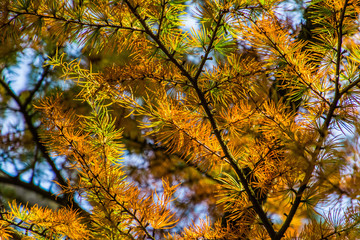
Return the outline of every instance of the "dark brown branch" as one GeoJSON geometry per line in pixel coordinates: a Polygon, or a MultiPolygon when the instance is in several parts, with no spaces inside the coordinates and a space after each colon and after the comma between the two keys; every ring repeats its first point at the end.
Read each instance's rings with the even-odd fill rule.
{"type": "MultiPolygon", "coordinates": [[[[11,225],[15,226],[22,229],[26,231],[30,231],[39,235],[47,239],[54,239],[47,234],[46,235],[47,228],[44,230],[40,231],[36,229],[34,229],[35,224],[24,223],[24,221],[20,220],[19,222],[15,222],[15,220],[14,219],[10,220],[5,217],[4,218],[4,214],[6,217],[7,212],[0,212],[0,220],[1,220],[5,221],[11,225]],[[26,226],[27,225],[29,226],[26,226]]],[[[21,239],[23,239],[22,237],[21,239]]]]}
{"type": "MultiPolygon", "coordinates": [[[[202,92],[205,94],[219,87],[224,84],[229,83],[233,83],[232,80],[237,78],[240,77],[245,77],[254,76],[259,73],[263,73],[263,74],[270,71],[269,69],[265,69],[261,70],[258,70],[246,73],[236,73],[235,76],[229,77],[228,78],[228,79],[221,82],[216,82],[216,83],[213,87],[209,88],[202,92]]],[[[239,84],[235,82],[234,84],[239,84]]]]}
{"type": "Polygon", "coordinates": [[[37,129],[33,124],[31,115],[28,112],[25,105],[23,104],[22,103],[20,99],[3,80],[4,79],[0,79],[0,84],[4,87],[6,91],[16,102],[19,107],[19,111],[23,114],[25,121],[28,126],[28,128],[32,134],[35,142],[43,154],[44,157],[49,164],[52,168],[58,180],[61,185],[66,185],[66,182],[50,157],[45,146],[41,143],[39,135],[37,131],[37,129]]]}
{"type": "MultiPolygon", "coordinates": [[[[69,204],[69,200],[62,196],[57,196],[49,191],[42,188],[32,183],[25,182],[16,177],[12,177],[10,176],[6,177],[4,176],[0,176],[0,183],[12,185],[21,187],[26,190],[36,193],[45,198],[55,202],[63,206],[68,206],[69,204]]],[[[85,210],[81,209],[79,209],[80,211],[85,213],[85,210]]]]}
{"type": "MultiPolygon", "coordinates": [[[[147,237],[153,240],[155,240],[155,238],[151,235],[147,229],[147,225],[144,225],[141,218],[140,220],[136,214],[136,209],[132,212],[126,205],[118,200],[116,194],[112,194],[109,190],[109,187],[104,185],[99,179],[97,174],[94,173],[89,165],[85,155],[78,150],[74,144],[74,141],[71,140],[67,138],[65,132],[64,134],[63,128],[57,125],[55,125],[55,126],[60,133],[60,135],[69,145],[72,149],[72,150],[81,160],[79,161],[82,166],[86,169],[86,173],[89,174],[89,179],[91,182],[95,180],[100,187],[108,196],[111,200],[123,208],[125,212],[131,216],[139,225],[139,227],[143,230],[147,237]]],[[[103,195],[99,194],[99,192],[95,190],[95,193],[100,201],[102,201],[103,195]]]]}
{"type": "Polygon", "coordinates": [[[313,92],[319,97],[328,105],[330,105],[330,102],[320,93],[314,89],[312,85],[305,80],[303,75],[301,72],[297,71],[295,66],[289,62],[287,55],[281,51],[277,45],[273,40],[272,38],[268,36],[267,32],[262,28],[256,25],[256,21],[255,23],[251,18],[250,21],[252,21],[255,26],[257,26],[261,33],[269,40],[272,45],[272,46],[280,55],[285,61],[288,66],[291,67],[293,72],[301,79],[303,84],[305,85],[313,92]]]}
{"type": "Polygon", "coordinates": [[[353,82],[352,82],[342,89],[339,93],[340,96],[341,94],[341,96],[345,94],[352,88],[356,86],[360,83],[360,77],[357,79],[353,82]]]}
{"type": "Polygon", "coordinates": [[[346,9],[348,2],[348,0],[345,0],[344,7],[341,12],[339,23],[336,30],[338,36],[337,53],[335,76],[336,77],[335,82],[335,95],[339,95],[340,89],[339,85],[340,77],[340,71],[342,51],[343,31],[343,23],[345,16],[346,9]]]}
{"type": "Polygon", "coordinates": [[[339,235],[344,232],[348,231],[352,229],[358,225],[360,224],[360,222],[358,221],[357,221],[348,227],[338,231],[339,230],[332,231],[334,232],[327,234],[329,235],[324,236],[320,239],[318,240],[327,240],[331,237],[336,234],[339,235]]]}
{"type": "MultiPolygon", "coordinates": [[[[307,185],[311,178],[313,172],[315,168],[315,165],[323,144],[328,134],[328,130],[339,100],[340,100],[341,96],[338,90],[336,89],[334,99],[330,106],[327,116],[320,130],[319,129],[320,135],[319,139],[317,142],[316,148],[311,156],[311,160],[309,165],[305,173],[305,176],[301,183],[301,184],[296,194],[296,197],[288,215],[280,230],[277,233],[274,239],[282,239],[283,235],[288,228],[301,202],[303,194],[307,187],[307,185]]],[[[341,58],[337,58],[337,63],[336,69],[340,69],[341,62],[341,58]]],[[[346,0],[342,11],[345,12],[347,4],[347,0],[346,0]]],[[[340,23],[343,23],[343,19],[340,19],[340,23]]],[[[341,48],[341,45],[338,45],[338,48],[341,48]]],[[[342,14],[342,18],[345,16],[342,14]]],[[[338,26],[341,28],[343,26],[338,26]]]]}
{"type": "Polygon", "coordinates": [[[29,95],[26,99],[23,105],[24,105],[25,108],[30,104],[34,97],[34,96],[36,93],[40,88],[45,79],[49,72],[50,67],[49,65],[45,67],[44,67],[40,78],[33,89],[31,90],[29,95]]]}
{"type": "MultiPolygon", "coordinates": [[[[32,135],[35,143],[41,152],[46,161],[50,166],[56,177],[56,178],[60,185],[66,186],[67,184],[66,180],[64,178],[61,174],[60,170],[58,170],[55,164],[48,153],[47,149],[46,148],[42,143],[39,135],[38,130],[34,125],[32,120],[32,116],[29,113],[26,106],[22,103],[20,99],[12,90],[9,85],[5,83],[3,79],[0,79],[0,85],[2,85],[5,89],[8,94],[14,99],[17,104],[19,108],[19,110],[23,115],[25,121],[28,127],[28,128],[32,135]]],[[[73,206],[73,207],[82,211],[82,209],[77,203],[73,201],[73,196],[70,194],[66,194],[66,197],[69,201],[68,205],[73,206]]]]}
{"type": "Polygon", "coordinates": [[[197,79],[202,71],[202,69],[213,46],[212,45],[215,39],[216,35],[221,23],[224,13],[220,13],[216,28],[215,29],[211,38],[210,43],[206,51],[205,56],[202,61],[197,73],[194,78],[191,76],[166,48],[160,40],[150,29],[147,25],[144,19],[140,16],[135,7],[134,8],[128,0],[124,0],[130,10],[134,15],[140,22],[148,35],[157,43],[159,47],[169,59],[182,73],[186,77],[187,77],[192,84],[198,96],[206,114],[207,115],[213,129],[215,135],[223,151],[225,156],[229,163],[235,171],[239,178],[249,198],[253,205],[254,209],[262,221],[270,236],[274,237],[276,233],[272,225],[258,201],[254,191],[247,181],[246,176],[244,169],[240,169],[237,165],[235,158],[232,155],[225,142],[222,138],[220,131],[218,128],[207,101],[203,93],[200,89],[197,84],[197,79]]]}
{"type": "Polygon", "coordinates": [[[158,46],[168,58],[171,62],[175,64],[175,65],[181,72],[184,76],[190,80],[190,79],[194,79],[192,77],[182,65],[174,58],[173,54],[170,53],[161,41],[151,30],[148,26],[145,21],[139,14],[136,9],[138,7],[133,7],[128,0],[124,0],[130,10],[139,21],[143,27],[146,34],[150,36],[158,45],[158,46]]]}
{"type": "Polygon", "coordinates": [[[164,19],[164,14],[167,2],[166,4],[166,1],[168,0],[162,0],[161,7],[161,15],[159,21],[157,36],[158,37],[160,36],[162,24],[164,19]]]}
{"type": "Polygon", "coordinates": [[[197,71],[193,79],[194,83],[198,84],[197,83],[197,81],[200,75],[203,70],[203,68],[213,47],[214,41],[215,41],[217,36],[216,36],[221,25],[221,21],[223,20],[223,16],[226,14],[223,12],[221,12],[220,11],[218,20],[217,20],[215,29],[213,31],[209,44],[206,49],[205,54],[201,61],[197,71]]]}
{"type": "Polygon", "coordinates": [[[102,28],[113,28],[119,30],[127,30],[139,32],[144,32],[144,30],[131,27],[128,27],[120,25],[105,23],[107,24],[103,24],[97,23],[99,24],[93,23],[88,23],[80,21],[81,20],[68,19],[61,17],[46,15],[42,15],[37,13],[31,12],[20,12],[12,10],[8,11],[17,15],[8,22],[8,23],[2,25],[0,28],[11,23],[13,20],[22,15],[29,15],[36,16],[40,18],[45,18],[52,19],[69,23],[77,24],[81,26],[89,27],[102,28]]]}

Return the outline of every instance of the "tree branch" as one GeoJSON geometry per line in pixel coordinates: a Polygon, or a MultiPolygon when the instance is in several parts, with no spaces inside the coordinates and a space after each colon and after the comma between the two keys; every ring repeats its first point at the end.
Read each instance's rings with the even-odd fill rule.
{"type": "MultiPolygon", "coordinates": [[[[5,177],[6,176],[0,176],[0,182],[4,184],[8,184],[21,187],[22,188],[40,195],[41,196],[45,198],[55,202],[63,206],[69,206],[69,201],[65,198],[67,197],[57,196],[49,191],[42,188],[31,183],[25,182],[21,180],[17,177],[13,177],[9,176],[5,177]]],[[[80,208],[74,208],[78,210],[82,213],[82,215],[86,214],[87,216],[88,214],[84,209],[80,208]]]]}
{"type": "Polygon", "coordinates": [[[5,25],[6,25],[10,24],[13,20],[22,15],[29,15],[36,16],[40,18],[45,18],[52,19],[69,23],[72,23],[87,27],[104,28],[112,28],[120,30],[127,30],[139,32],[146,32],[142,29],[139,29],[131,27],[128,27],[120,25],[105,23],[107,24],[103,24],[97,23],[99,24],[93,23],[88,23],[80,21],[81,20],[68,19],[61,17],[46,15],[30,12],[20,12],[12,10],[9,10],[9,12],[14,13],[17,15],[8,22],[9,23],[3,24],[0,28],[0,29],[5,25]]]}
{"type": "MultiPolygon", "coordinates": [[[[66,186],[67,184],[66,180],[64,178],[61,173],[57,168],[55,164],[48,153],[47,149],[46,148],[41,142],[39,134],[37,129],[34,125],[32,120],[32,116],[28,113],[27,106],[22,103],[20,99],[13,91],[8,84],[7,85],[1,77],[0,79],[0,85],[2,85],[6,91],[15,101],[19,107],[19,111],[23,114],[24,119],[28,127],[28,128],[32,135],[35,143],[41,152],[46,161],[50,166],[55,174],[56,178],[60,185],[66,186]]],[[[78,209],[83,209],[74,201],[73,200],[73,195],[69,194],[65,194],[67,199],[71,200],[72,201],[67,204],[73,206],[78,209]]]]}
{"type": "MultiPolygon", "coordinates": [[[[308,167],[305,172],[305,176],[301,183],[299,188],[296,194],[296,197],[288,215],[280,230],[277,233],[274,239],[281,239],[283,235],[288,228],[301,202],[302,196],[307,187],[307,185],[311,178],[313,172],[315,168],[315,165],[318,159],[318,156],[321,150],[323,144],[328,134],[328,130],[339,100],[340,100],[341,96],[338,88],[335,92],[334,99],[330,106],[327,116],[322,126],[319,131],[320,133],[320,137],[317,142],[316,148],[311,156],[311,159],[308,167]]],[[[338,56],[336,64],[336,69],[340,69],[341,62],[341,58],[338,56]]],[[[341,13],[342,19],[340,19],[340,23],[343,23],[344,14],[345,13],[341,13]]],[[[346,0],[344,5],[343,12],[345,11],[347,4],[347,0],[346,0]]],[[[341,44],[337,47],[341,49],[341,44]]],[[[343,26],[338,26],[341,28],[343,26]]]]}
{"type": "Polygon", "coordinates": [[[25,108],[29,105],[32,100],[33,100],[34,96],[36,93],[40,88],[42,84],[49,72],[50,66],[48,65],[43,68],[43,71],[40,78],[33,89],[33,90],[30,91],[30,94],[26,99],[23,105],[24,105],[25,108]]]}
{"type": "Polygon", "coordinates": [[[341,96],[347,93],[350,89],[354,87],[360,83],[360,77],[357,78],[359,79],[357,79],[353,82],[352,82],[339,92],[339,96],[340,94],[341,96]]]}
{"type": "MultiPolygon", "coordinates": [[[[86,169],[86,173],[90,175],[89,178],[91,182],[95,180],[102,190],[107,194],[111,201],[115,202],[117,204],[122,207],[124,211],[132,217],[132,219],[136,221],[149,239],[155,240],[155,239],[149,232],[147,228],[148,225],[144,225],[142,221],[144,219],[139,219],[137,215],[136,214],[137,209],[132,209],[135,211],[131,211],[131,209],[123,202],[119,202],[119,201],[116,194],[112,194],[109,190],[109,187],[104,185],[99,179],[99,176],[92,171],[85,157],[85,155],[78,150],[73,141],[67,138],[62,127],[55,125],[55,126],[61,134],[61,136],[71,147],[73,152],[81,159],[80,164],[86,169]]],[[[100,192],[96,191],[94,193],[96,194],[101,204],[103,195],[100,192]]],[[[121,232],[122,233],[121,229],[116,228],[121,232]]]]}
{"type": "Polygon", "coordinates": [[[164,14],[167,2],[166,4],[166,0],[162,0],[161,5],[161,14],[158,27],[158,31],[156,35],[158,37],[160,36],[162,24],[164,19],[164,14]]]}
{"type": "Polygon", "coordinates": [[[203,68],[213,47],[214,41],[216,40],[216,36],[221,25],[221,21],[223,20],[223,15],[224,17],[225,13],[221,11],[219,14],[219,17],[217,23],[216,21],[216,26],[214,30],[210,39],[209,45],[208,45],[204,56],[201,61],[197,71],[193,79],[193,80],[197,85],[197,81],[200,75],[203,70],[203,68]]]}
{"type": "MultiPolygon", "coordinates": [[[[319,97],[328,105],[330,105],[330,103],[322,94],[315,90],[311,84],[311,83],[306,82],[302,73],[298,71],[297,70],[295,66],[289,62],[289,60],[286,54],[282,52],[272,38],[268,36],[268,34],[262,27],[258,26],[257,25],[255,21],[250,18],[248,18],[249,20],[253,22],[253,23],[267,39],[268,40],[269,40],[272,45],[272,46],[280,55],[285,61],[288,66],[291,67],[293,72],[301,79],[303,84],[305,85],[313,92],[319,97]]],[[[280,28],[282,27],[280,26],[279,26],[280,28]]]]}
{"type": "Polygon", "coordinates": [[[220,13],[216,28],[214,31],[210,41],[211,45],[209,45],[206,51],[205,56],[202,61],[198,70],[194,78],[188,73],[169,52],[157,36],[150,30],[145,21],[131,4],[128,0],[124,0],[124,1],[134,15],[140,22],[144,28],[146,33],[157,43],[159,47],[168,57],[182,73],[186,77],[187,77],[192,84],[198,96],[206,114],[207,115],[213,129],[215,135],[223,151],[226,158],[228,159],[229,163],[235,171],[239,178],[249,198],[253,205],[254,209],[262,221],[270,236],[274,237],[276,233],[272,225],[258,201],[255,195],[254,191],[247,181],[246,176],[244,169],[240,169],[237,165],[236,161],[222,138],[221,134],[218,128],[207,101],[203,93],[200,89],[197,84],[197,79],[202,71],[202,69],[212,48],[212,45],[216,36],[216,32],[218,29],[224,13],[220,13]]]}
{"type": "Polygon", "coordinates": [[[336,80],[335,81],[335,95],[338,95],[340,91],[339,87],[340,75],[340,70],[342,51],[343,32],[342,30],[343,26],[343,22],[345,17],[346,8],[348,3],[348,0],[345,0],[344,6],[341,12],[339,23],[336,30],[338,39],[337,50],[337,54],[335,76],[336,80]]]}

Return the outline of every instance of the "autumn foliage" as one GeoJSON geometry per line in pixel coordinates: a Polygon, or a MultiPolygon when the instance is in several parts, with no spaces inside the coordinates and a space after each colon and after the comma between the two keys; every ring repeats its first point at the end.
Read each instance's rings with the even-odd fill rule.
{"type": "Polygon", "coordinates": [[[190,6],[198,25],[187,32],[183,22],[190,3],[180,0],[125,0],[115,1],[7,0],[1,6],[1,21],[2,41],[15,41],[20,38],[36,39],[46,34],[59,44],[75,42],[94,54],[108,52],[126,55],[126,62],[110,64],[101,71],[95,71],[92,65],[84,66],[81,60],[67,61],[64,54],[57,52],[49,58],[44,67],[60,69],[65,82],[75,82],[80,90],[75,98],[87,107],[85,112],[65,105],[61,92],[42,97],[34,106],[42,115],[41,142],[52,156],[65,158],[67,167],[75,172],[75,176],[68,176],[66,182],[58,182],[62,190],[57,194],[75,198],[84,210],[67,205],[55,210],[46,207],[30,206],[12,202],[0,214],[0,234],[3,240],[16,236],[39,239],[292,239],[355,239],[360,236],[360,179],[358,142],[360,130],[359,119],[360,70],[359,23],[360,6],[357,0],[323,0],[307,2],[303,24],[294,27],[282,14],[286,10],[282,0],[215,0],[201,1],[190,6]],[[216,209],[203,219],[190,219],[191,224],[181,229],[176,227],[181,218],[177,211],[176,200],[181,197],[182,179],[171,178],[171,171],[179,171],[176,164],[164,157],[155,187],[142,187],[127,170],[123,161],[127,152],[125,133],[128,127],[123,125],[126,118],[136,120],[140,135],[151,146],[164,149],[163,153],[177,159],[208,180],[193,183],[200,193],[202,189],[208,207],[216,201],[216,209]]]}

